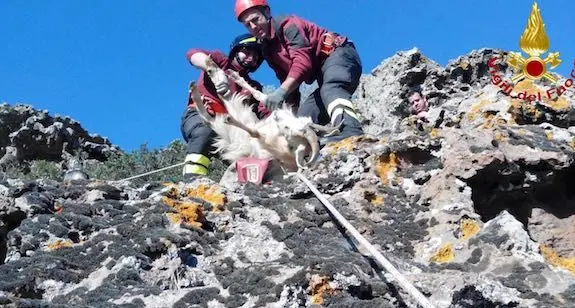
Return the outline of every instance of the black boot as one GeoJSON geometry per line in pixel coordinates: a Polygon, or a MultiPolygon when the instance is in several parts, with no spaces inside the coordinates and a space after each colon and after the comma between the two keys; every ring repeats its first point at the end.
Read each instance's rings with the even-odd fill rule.
{"type": "Polygon", "coordinates": [[[343,115],[338,116],[334,122],[336,124],[342,122],[342,116],[344,121],[340,130],[340,134],[333,136],[328,137],[320,139],[320,144],[324,145],[328,143],[340,141],[347,138],[354,136],[360,136],[364,134],[361,124],[357,119],[344,112],[343,115]]]}

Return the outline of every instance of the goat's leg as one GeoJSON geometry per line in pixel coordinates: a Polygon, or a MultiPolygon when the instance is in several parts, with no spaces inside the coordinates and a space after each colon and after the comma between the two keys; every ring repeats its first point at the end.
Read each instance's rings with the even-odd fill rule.
{"type": "Polygon", "coordinates": [[[198,113],[207,125],[212,125],[210,124],[214,121],[214,117],[211,116],[207,111],[204,104],[195,82],[192,81],[189,86],[189,90],[191,91],[192,95],[192,101],[195,103],[198,113]]]}
{"type": "MultiPolygon", "coordinates": [[[[235,126],[247,132],[252,137],[256,138],[260,138],[262,136],[256,130],[249,128],[235,118],[228,114],[225,118],[225,123],[230,125],[235,126]]],[[[238,73],[232,70],[228,70],[228,76],[233,82],[239,81],[238,85],[249,90],[250,92],[254,91],[263,95],[264,94],[250,86],[238,73]]],[[[221,70],[213,60],[208,56],[206,63],[206,72],[210,78],[219,70],[221,70]]],[[[218,93],[218,95],[223,102],[231,100],[232,96],[229,90],[227,93],[223,94],[218,93]]]]}
{"type": "Polygon", "coordinates": [[[229,115],[228,114],[225,118],[225,122],[230,125],[235,126],[247,132],[251,137],[260,139],[262,136],[259,132],[254,129],[248,127],[231,116],[229,115]]]}
{"type": "Polygon", "coordinates": [[[242,88],[247,90],[256,100],[260,102],[264,102],[267,96],[267,95],[256,89],[249,84],[244,78],[240,76],[238,72],[231,70],[227,70],[227,74],[229,78],[242,88]]]}
{"type": "MultiPolygon", "coordinates": [[[[210,78],[212,81],[215,75],[218,71],[223,71],[213,60],[209,54],[208,56],[205,63],[206,67],[206,72],[207,74],[210,78]]],[[[222,101],[226,101],[230,100],[232,95],[231,91],[228,90],[226,93],[217,93],[219,97],[222,101]]]]}

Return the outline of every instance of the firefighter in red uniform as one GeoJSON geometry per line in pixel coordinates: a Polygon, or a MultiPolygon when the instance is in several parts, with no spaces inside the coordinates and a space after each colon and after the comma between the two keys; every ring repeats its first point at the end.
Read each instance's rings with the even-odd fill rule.
{"type": "MultiPolygon", "coordinates": [[[[230,69],[237,71],[249,83],[257,89],[262,90],[262,85],[250,78],[248,74],[255,71],[263,61],[260,44],[255,37],[249,34],[244,34],[235,38],[230,47],[230,51],[227,56],[218,50],[210,51],[193,48],[187,51],[186,56],[191,65],[201,70],[197,86],[208,112],[212,115],[219,113],[226,113],[226,108],[218,97],[218,93],[225,94],[228,90],[232,93],[239,91],[249,94],[233,82],[229,81],[224,71],[230,69]],[[206,60],[209,55],[220,69],[213,80],[206,74],[206,60]]],[[[216,135],[214,131],[207,127],[199,115],[189,93],[187,108],[182,115],[180,129],[183,137],[187,144],[187,153],[183,170],[183,174],[185,178],[201,175],[208,175],[213,139],[216,135]]],[[[252,107],[260,119],[270,114],[263,105],[252,99],[252,107]]]]}
{"type": "Polygon", "coordinates": [[[299,102],[299,85],[303,82],[310,84],[316,79],[319,87],[297,109],[297,116],[310,116],[315,123],[324,125],[330,122],[335,125],[344,120],[340,135],[328,138],[327,142],[336,141],[352,136],[363,135],[363,130],[351,98],[358,86],[362,70],[361,61],[353,43],[346,37],[329,31],[313,23],[296,16],[272,17],[267,0],[235,0],[235,16],[254,36],[261,40],[263,56],[282,84],[279,88],[267,96],[265,104],[268,109],[275,109],[284,101],[295,108],[299,102]]]}

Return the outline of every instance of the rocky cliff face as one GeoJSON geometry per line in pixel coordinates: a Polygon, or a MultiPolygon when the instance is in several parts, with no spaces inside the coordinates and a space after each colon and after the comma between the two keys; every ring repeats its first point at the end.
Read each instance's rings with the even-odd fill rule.
{"type": "MultiPolygon", "coordinates": [[[[318,165],[304,173],[348,220],[437,307],[572,307],[575,302],[575,204],[574,129],[571,125],[572,94],[531,104],[508,97],[491,84],[488,62],[492,56],[505,53],[484,49],[465,55],[442,68],[416,50],[402,52],[386,60],[364,78],[356,99],[370,136],[353,138],[325,147],[318,165]],[[428,123],[419,123],[408,116],[405,95],[409,87],[421,85],[431,104],[428,123]]],[[[347,307],[416,307],[416,303],[330,215],[307,187],[295,178],[287,177],[259,187],[201,179],[188,183],[150,183],[139,188],[128,182],[91,181],[64,183],[42,180],[26,182],[14,178],[0,185],[0,271],[0,303],[14,307],[301,307],[310,306],[347,307]]],[[[520,89],[539,86],[524,82],[517,85],[520,89]]],[[[504,67],[500,67],[505,76],[512,76],[504,67]]]]}
{"type": "Polygon", "coordinates": [[[10,164],[33,160],[45,160],[63,162],[64,167],[68,168],[79,167],[74,165],[81,158],[86,159],[92,159],[103,161],[110,152],[119,152],[119,148],[111,144],[108,139],[95,134],[90,134],[76,121],[68,117],[50,116],[46,110],[37,110],[28,105],[11,106],[3,103],[0,107],[0,156],[0,166],[5,167],[10,164]]]}

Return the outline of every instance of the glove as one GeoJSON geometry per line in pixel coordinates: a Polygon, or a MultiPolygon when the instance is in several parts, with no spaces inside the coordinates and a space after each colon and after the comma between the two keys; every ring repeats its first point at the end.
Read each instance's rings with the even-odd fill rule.
{"type": "Polygon", "coordinates": [[[211,78],[216,90],[218,94],[222,95],[229,91],[229,84],[228,79],[224,71],[220,69],[218,69],[214,74],[212,78],[211,78]]]}
{"type": "Polygon", "coordinates": [[[264,102],[265,106],[268,110],[273,110],[278,108],[280,104],[284,101],[286,96],[287,96],[287,91],[283,89],[280,87],[266,97],[264,102]]]}

